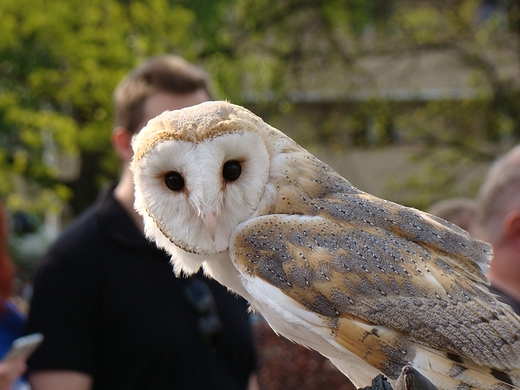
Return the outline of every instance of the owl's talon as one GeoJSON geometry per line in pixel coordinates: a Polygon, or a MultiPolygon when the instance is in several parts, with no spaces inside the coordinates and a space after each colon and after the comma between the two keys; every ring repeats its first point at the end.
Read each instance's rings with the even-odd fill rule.
{"type": "Polygon", "coordinates": [[[372,381],[372,385],[357,390],[436,390],[438,389],[424,376],[411,366],[404,366],[401,374],[398,378],[396,384],[395,389],[393,389],[391,385],[383,375],[376,376],[372,381]]]}
{"type": "Polygon", "coordinates": [[[358,390],[393,390],[392,385],[388,382],[387,378],[380,374],[374,378],[373,377],[371,386],[367,386],[363,388],[359,388],[358,390]]]}
{"type": "Polygon", "coordinates": [[[395,390],[437,390],[437,388],[424,376],[411,366],[406,366],[402,368],[402,372],[397,381],[395,390]]]}

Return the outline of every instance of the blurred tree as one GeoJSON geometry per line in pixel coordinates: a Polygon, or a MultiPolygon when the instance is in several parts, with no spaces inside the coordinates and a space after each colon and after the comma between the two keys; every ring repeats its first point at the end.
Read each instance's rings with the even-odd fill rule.
{"type": "Polygon", "coordinates": [[[425,208],[434,202],[443,198],[463,195],[474,196],[481,180],[460,190],[461,171],[466,171],[477,162],[489,162],[520,141],[520,2],[500,0],[460,0],[435,2],[419,7],[402,9],[392,16],[390,23],[400,28],[395,37],[396,45],[410,53],[442,53],[453,61],[453,65],[463,70],[468,88],[464,96],[452,97],[447,94],[431,101],[425,101],[419,109],[414,110],[413,115],[404,115],[397,119],[400,128],[408,129],[407,139],[420,147],[415,157],[416,162],[424,167],[421,175],[414,175],[397,184],[401,187],[412,191],[407,200],[417,207],[425,208]]]}
{"type": "Polygon", "coordinates": [[[98,191],[100,183],[118,170],[116,160],[110,155],[109,136],[112,126],[112,91],[123,76],[137,63],[150,55],[166,52],[180,52],[184,55],[193,57],[188,31],[193,27],[194,13],[181,6],[172,6],[165,0],[138,1],[94,0],[90,2],[75,0],[4,0],[0,5],[0,89],[0,173],[2,177],[0,193],[5,196],[11,208],[38,211],[60,208],[63,200],[68,200],[76,213],[90,204],[98,191]]]}
{"type": "MultiPolygon", "coordinates": [[[[422,209],[442,197],[472,195],[478,183],[463,188],[459,186],[461,172],[468,170],[477,162],[488,162],[520,140],[520,2],[511,0],[378,1],[374,0],[283,0],[273,3],[266,0],[244,1],[235,3],[224,31],[233,43],[233,52],[242,62],[244,100],[256,107],[268,106],[285,114],[299,104],[306,111],[310,104],[336,103],[316,112],[316,118],[326,118],[313,124],[315,136],[304,134],[301,138],[339,147],[380,147],[396,142],[411,144],[418,150],[414,164],[424,167],[419,175],[396,179],[387,196],[422,209]],[[435,80],[412,82],[418,74],[426,78],[440,77],[435,80]],[[350,122],[346,131],[339,123],[350,122]],[[338,128],[349,136],[337,135],[338,128]],[[427,68],[436,60],[437,68],[427,68]],[[338,109],[349,112],[338,116],[338,109]],[[452,78],[443,77],[448,72],[452,78]]],[[[234,72],[238,67],[229,66],[234,72]]]]}
{"type": "MultiPolygon", "coordinates": [[[[519,5],[515,1],[451,0],[434,1],[378,0],[157,0],[96,0],[86,3],[75,0],[56,0],[49,4],[43,0],[3,0],[0,5],[0,143],[0,173],[4,179],[0,184],[0,194],[6,195],[11,208],[46,210],[60,207],[67,199],[76,213],[91,203],[103,182],[116,174],[117,164],[108,144],[112,113],[111,92],[117,83],[136,63],[153,54],[168,52],[178,53],[203,65],[211,74],[216,95],[240,104],[252,105],[269,116],[276,112],[288,115],[297,103],[333,102],[313,125],[315,135],[302,138],[339,147],[380,147],[396,142],[406,142],[426,147],[419,154],[431,171],[404,184],[407,189],[427,185],[432,189],[445,188],[455,180],[455,173],[447,169],[432,173],[450,162],[449,156],[461,155],[468,161],[491,158],[520,137],[520,116],[518,88],[518,67],[511,69],[511,53],[518,63],[519,5]],[[436,52],[447,55],[472,78],[467,84],[473,94],[459,98],[395,98],[399,82],[390,87],[384,83],[396,78],[395,59],[410,58],[400,77],[414,76],[414,68],[421,67],[421,58],[436,52]]],[[[436,195],[432,193],[420,199],[409,193],[398,200],[424,207],[436,195]]]]}
{"type": "MultiPolygon", "coordinates": [[[[0,5],[0,103],[0,171],[3,179],[0,185],[0,195],[5,196],[10,208],[39,212],[51,210],[58,211],[67,200],[76,214],[93,202],[101,184],[116,173],[117,165],[109,144],[112,115],[111,92],[122,77],[137,63],[150,55],[167,52],[179,53],[191,60],[201,59],[215,79],[214,88],[219,96],[242,103],[245,90],[265,101],[276,99],[286,85],[285,77],[298,67],[299,58],[312,44],[303,49],[300,34],[310,34],[313,24],[324,24],[320,1],[287,0],[275,3],[265,1],[151,0],[95,0],[87,3],[77,0],[57,0],[50,3],[43,0],[4,0],[0,5]]],[[[337,2],[337,6],[348,5],[348,11],[360,16],[365,6],[362,0],[337,2]]],[[[355,18],[351,20],[354,29],[359,28],[360,21],[355,18]]]]}

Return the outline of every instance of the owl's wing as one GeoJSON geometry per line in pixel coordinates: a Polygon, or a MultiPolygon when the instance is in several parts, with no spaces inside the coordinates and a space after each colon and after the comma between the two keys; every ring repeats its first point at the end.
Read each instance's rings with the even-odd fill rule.
{"type": "MultiPolygon", "coordinates": [[[[487,292],[484,277],[478,263],[468,259],[464,253],[483,250],[466,235],[436,222],[432,223],[422,216],[410,215],[411,209],[387,209],[385,203],[369,209],[363,201],[359,206],[367,210],[349,211],[349,218],[336,218],[344,209],[344,201],[327,200],[326,209],[315,202],[309,206],[322,210],[313,216],[275,214],[254,218],[238,226],[229,251],[236,267],[249,278],[259,278],[278,289],[308,311],[318,314],[329,322],[334,341],[379,369],[391,378],[399,373],[404,364],[416,364],[420,356],[427,356],[427,366],[441,365],[440,371],[451,369],[450,363],[459,363],[461,374],[469,367],[485,366],[500,374],[520,366],[519,320],[510,308],[503,305],[487,292]],[[462,243],[453,241],[462,237],[462,243]]],[[[516,372],[513,379],[503,373],[504,382],[517,383],[516,372]]]]}
{"type": "MultiPolygon", "coordinates": [[[[426,258],[424,262],[428,263],[429,255],[434,254],[441,257],[445,263],[469,279],[478,283],[488,283],[485,273],[487,272],[492,254],[491,245],[471,238],[467,232],[453,224],[427,213],[378,198],[360,191],[356,193],[347,193],[333,194],[310,203],[308,212],[334,221],[341,225],[349,225],[372,230],[381,230],[401,238],[400,242],[403,254],[407,250],[406,246],[409,241],[420,246],[426,258]]],[[[411,257],[420,261],[422,253],[411,257]]]]}

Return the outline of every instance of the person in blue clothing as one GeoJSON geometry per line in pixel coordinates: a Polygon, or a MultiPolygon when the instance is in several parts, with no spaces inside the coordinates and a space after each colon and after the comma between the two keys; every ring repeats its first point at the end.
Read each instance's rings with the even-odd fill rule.
{"type": "MultiPolygon", "coordinates": [[[[10,299],[13,293],[14,275],[13,266],[8,253],[7,246],[7,223],[4,209],[0,206],[0,361],[9,350],[13,341],[24,334],[25,316],[10,299]]],[[[0,390],[7,390],[12,389],[14,385],[19,379],[26,369],[26,365],[24,357],[6,362],[0,362],[0,390]]]]}
{"type": "MultiPolygon", "coordinates": [[[[25,317],[11,301],[5,301],[3,304],[0,314],[0,357],[3,357],[9,350],[13,341],[17,338],[23,335],[25,323],[25,317]]],[[[18,386],[24,385],[25,381],[19,377],[26,371],[26,365],[24,357],[4,362],[0,362],[0,390],[8,390],[21,387],[14,387],[16,382],[18,386]]]]}

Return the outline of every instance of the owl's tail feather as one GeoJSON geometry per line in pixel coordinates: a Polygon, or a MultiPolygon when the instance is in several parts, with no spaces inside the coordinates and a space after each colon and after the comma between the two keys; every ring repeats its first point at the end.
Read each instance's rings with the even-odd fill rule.
{"type": "Polygon", "coordinates": [[[454,355],[445,354],[441,352],[425,347],[418,347],[414,358],[412,364],[418,371],[434,383],[441,389],[447,390],[463,388],[485,390],[503,390],[520,389],[520,369],[512,369],[498,370],[485,366],[481,366],[454,355]]]}
{"type": "Polygon", "coordinates": [[[454,355],[435,350],[416,343],[411,344],[395,338],[395,334],[386,330],[382,327],[370,326],[358,318],[344,315],[339,322],[335,341],[354,354],[382,372],[392,380],[396,380],[404,366],[409,365],[413,367],[437,386],[439,390],[505,390],[520,389],[520,369],[504,370],[493,369],[489,367],[478,365],[473,362],[454,355]]]}

